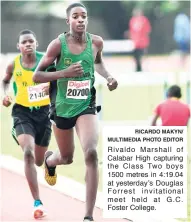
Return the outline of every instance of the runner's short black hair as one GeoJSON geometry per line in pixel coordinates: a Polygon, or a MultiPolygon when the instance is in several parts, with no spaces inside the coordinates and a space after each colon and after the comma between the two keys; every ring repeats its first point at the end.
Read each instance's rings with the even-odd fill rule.
{"type": "Polygon", "coordinates": [[[71,4],[67,7],[66,12],[67,16],[69,16],[71,9],[77,7],[82,7],[87,10],[85,6],[81,3],[75,3],[71,4]]]}
{"type": "Polygon", "coordinates": [[[32,31],[28,29],[23,29],[23,30],[19,32],[18,36],[17,40],[18,38],[18,42],[20,37],[21,36],[27,34],[32,34],[35,38],[36,40],[36,34],[32,31]]]}
{"type": "Polygon", "coordinates": [[[181,92],[181,88],[177,85],[173,85],[168,89],[167,93],[167,97],[170,97],[168,98],[172,97],[181,98],[182,96],[181,92]]]}

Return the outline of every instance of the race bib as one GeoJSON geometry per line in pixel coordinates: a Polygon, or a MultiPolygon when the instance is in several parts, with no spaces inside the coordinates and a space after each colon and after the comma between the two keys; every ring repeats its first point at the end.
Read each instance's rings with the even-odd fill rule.
{"type": "Polygon", "coordinates": [[[35,102],[45,100],[43,99],[48,99],[49,97],[50,96],[45,94],[47,93],[43,91],[43,89],[46,85],[47,86],[49,85],[46,83],[37,85],[33,86],[30,86],[27,88],[28,92],[28,98],[29,102],[35,102]]]}
{"type": "Polygon", "coordinates": [[[66,98],[81,99],[87,99],[90,91],[90,80],[87,80],[83,81],[68,81],[67,89],[66,98]]]}

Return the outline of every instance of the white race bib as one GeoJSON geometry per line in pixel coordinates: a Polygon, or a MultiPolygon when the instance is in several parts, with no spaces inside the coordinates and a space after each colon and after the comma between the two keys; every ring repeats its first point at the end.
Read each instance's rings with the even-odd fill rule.
{"type": "Polygon", "coordinates": [[[49,97],[49,95],[46,95],[46,94],[43,90],[44,87],[49,85],[47,83],[43,83],[43,84],[36,85],[34,86],[30,86],[27,88],[28,92],[28,98],[29,102],[36,102],[46,99],[50,98],[49,97]]]}
{"type": "Polygon", "coordinates": [[[81,99],[87,99],[90,91],[90,80],[86,80],[82,81],[68,81],[66,96],[66,98],[81,99]]]}

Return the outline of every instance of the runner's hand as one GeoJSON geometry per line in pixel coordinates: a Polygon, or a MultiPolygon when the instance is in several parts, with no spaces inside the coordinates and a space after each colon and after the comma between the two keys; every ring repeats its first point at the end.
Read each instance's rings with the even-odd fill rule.
{"type": "Polygon", "coordinates": [[[84,71],[83,70],[82,65],[79,63],[75,63],[71,65],[69,67],[63,71],[64,77],[70,78],[74,77],[78,77],[82,76],[84,71]]]}
{"type": "Polygon", "coordinates": [[[49,85],[45,86],[42,88],[43,93],[44,91],[46,95],[49,95],[49,85]]]}
{"type": "Polygon", "coordinates": [[[11,105],[12,101],[12,98],[9,96],[5,96],[2,103],[3,105],[3,106],[7,107],[11,105]]]}
{"type": "Polygon", "coordinates": [[[112,91],[116,89],[118,85],[118,84],[117,80],[110,76],[110,77],[107,78],[108,83],[107,84],[108,87],[110,91],[112,91]]]}

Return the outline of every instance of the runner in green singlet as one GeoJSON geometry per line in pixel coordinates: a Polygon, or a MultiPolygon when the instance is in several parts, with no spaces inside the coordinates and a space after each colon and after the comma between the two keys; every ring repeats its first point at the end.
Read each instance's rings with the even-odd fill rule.
{"type": "Polygon", "coordinates": [[[97,155],[98,131],[98,123],[96,113],[96,91],[94,87],[94,67],[97,72],[106,79],[108,88],[111,91],[117,88],[118,82],[107,72],[102,59],[103,39],[99,36],[88,33],[86,29],[88,21],[87,16],[87,11],[84,5],[80,3],[74,3],[67,8],[67,23],[70,28],[69,32],[60,35],[50,43],[44,56],[36,69],[33,79],[36,82],[44,82],[57,81],[57,91],[54,99],[54,110],[52,114],[55,125],[53,125],[54,132],[57,142],[59,148],[59,152],[54,152],[48,151],[45,155],[45,180],[51,185],[55,185],[57,176],[56,171],[56,165],[70,164],[73,162],[74,144],[73,131],[74,125],[84,153],[86,168],[86,177],[85,175],[87,193],[86,198],[86,210],[84,220],[85,222],[93,221],[93,210],[95,205],[98,183],[98,159],[97,155]],[[56,63],[56,72],[45,72],[46,68],[55,61],[56,63]]]}

